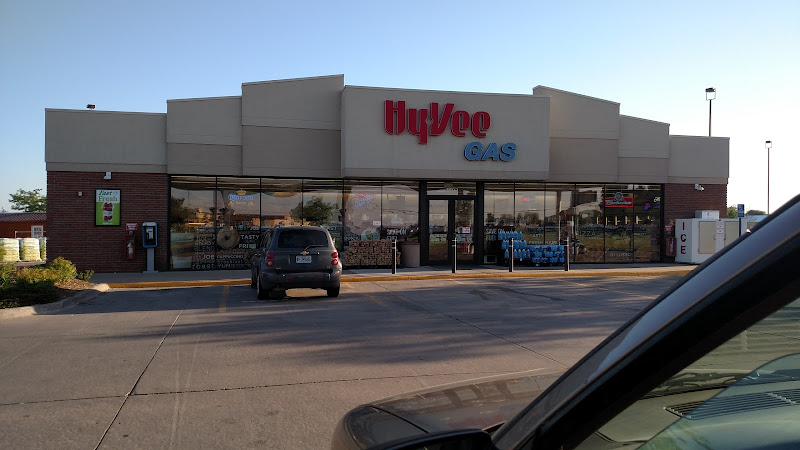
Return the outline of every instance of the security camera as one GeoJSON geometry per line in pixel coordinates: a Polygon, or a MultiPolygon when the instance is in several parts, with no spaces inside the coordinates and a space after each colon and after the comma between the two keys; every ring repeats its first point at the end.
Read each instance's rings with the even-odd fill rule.
{"type": "Polygon", "coordinates": [[[694,187],[695,189],[699,191],[703,191],[704,189],[704,187],[699,184],[695,184],[694,187]]]}
{"type": "Polygon", "coordinates": [[[110,180],[111,178],[111,172],[106,172],[104,178],[104,180],[110,180]]]}

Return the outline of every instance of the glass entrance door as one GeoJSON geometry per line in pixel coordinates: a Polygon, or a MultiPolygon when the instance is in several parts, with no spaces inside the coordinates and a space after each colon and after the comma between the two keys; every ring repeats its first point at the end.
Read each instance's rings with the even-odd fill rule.
{"type": "Polygon", "coordinates": [[[449,200],[429,200],[429,263],[432,265],[445,265],[450,261],[449,254],[450,250],[449,227],[450,218],[449,209],[449,200]]]}
{"type": "Polygon", "coordinates": [[[458,263],[465,263],[469,264],[473,262],[474,246],[473,240],[474,200],[468,199],[454,198],[450,199],[429,199],[429,264],[434,265],[451,265],[454,256],[458,263]],[[456,240],[455,256],[453,254],[453,239],[456,240]]]}

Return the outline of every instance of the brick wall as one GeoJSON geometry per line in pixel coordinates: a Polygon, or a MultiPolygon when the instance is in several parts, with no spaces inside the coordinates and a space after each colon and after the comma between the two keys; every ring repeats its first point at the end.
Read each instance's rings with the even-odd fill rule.
{"type": "Polygon", "coordinates": [[[720,212],[720,218],[726,217],[727,207],[727,184],[702,184],[704,190],[700,191],[696,190],[694,184],[666,184],[665,189],[664,216],[667,224],[676,219],[695,218],[695,211],[704,210],[715,210],[720,212]]]}
{"type": "Polygon", "coordinates": [[[111,180],[104,180],[104,172],[51,172],[47,173],[47,251],[48,261],[61,256],[73,262],[79,271],[90,269],[96,272],[142,272],[147,269],[146,249],[142,248],[141,223],[154,220],[158,225],[158,246],[155,250],[155,269],[161,271],[168,270],[167,259],[168,175],[164,174],[113,172],[111,180]],[[95,226],[95,189],[119,189],[121,193],[121,226],[95,226]],[[126,233],[125,223],[138,223],[136,234],[136,255],[134,260],[125,259],[124,241],[126,233]]]}

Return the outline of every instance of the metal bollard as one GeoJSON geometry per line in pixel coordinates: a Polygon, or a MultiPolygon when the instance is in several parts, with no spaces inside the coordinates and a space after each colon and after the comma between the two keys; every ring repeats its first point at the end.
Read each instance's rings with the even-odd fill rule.
{"type": "Polygon", "coordinates": [[[455,274],[456,272],[457,249],[457,241],[455,237],[453,240],[452,262],[452,273],[455,274]]]}
{"type": "Polygon", "coordinates": [[[569,271],[570,248],[569,237],[570,236],[567,236],[567,243],[564,248],[565,248],[564,254],[565,256],[564,269],[565,271],[569,271]]]}
{"type": "Polygon", "coordinates": [[[392,240],[392,265],[391,263],[392,270],[392,274],[396,274],[397,270],[397,242],[396,240],[392,240]]]}
{"type": "Polygon", "coordinates": [[[509,242],[508,250],[509,252],[509,272],[513,272],[514,268],[514,240],[512,237],[509,242]]]}

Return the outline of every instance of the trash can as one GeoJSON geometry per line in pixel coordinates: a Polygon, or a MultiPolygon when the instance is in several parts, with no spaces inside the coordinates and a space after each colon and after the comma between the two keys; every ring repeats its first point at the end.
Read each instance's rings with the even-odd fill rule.
{"type": "Polygon", "coordinates": [[[401,263],[404,267],[411,268],[420,267],[420,244],[416,242],[403,242],[401,245],[401,263]]]}

